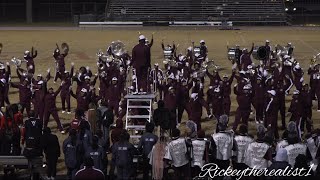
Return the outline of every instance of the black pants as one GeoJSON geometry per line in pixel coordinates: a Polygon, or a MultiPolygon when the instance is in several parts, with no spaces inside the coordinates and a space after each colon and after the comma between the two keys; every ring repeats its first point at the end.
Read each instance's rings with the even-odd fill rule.
{"type": "Polygon", "coordinates": [[[149,163],[149,159],[147,157],[143,157],[143,179],[146,180],[150,179],[149,174],[149,173],[151,170],[151,165],[149,163]]]}
{"type": "Polygon", "coordinates": [[[47,176],[50,177],[56,177],[56,169],[58,157],[48,157],[46,158],[47,164],[47,176]]]}

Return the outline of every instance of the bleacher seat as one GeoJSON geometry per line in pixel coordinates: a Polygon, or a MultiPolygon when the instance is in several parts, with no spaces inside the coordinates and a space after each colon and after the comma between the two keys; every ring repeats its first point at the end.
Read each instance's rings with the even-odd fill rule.
{"type": "Polygon", "coordinates": [[[206,21],[209,19],[213,21],[220,21],[224,20],[231,21],[235,24],[248,24],[253,23],[274,24],[286,24],[286,14],[284,10],[284,5],[282,0],[111,0],[109,12],[112,12],[114,21],[206,21]],[[121,9],[123,8],[127,9],[125,14],[121,14],[121,9]]]}

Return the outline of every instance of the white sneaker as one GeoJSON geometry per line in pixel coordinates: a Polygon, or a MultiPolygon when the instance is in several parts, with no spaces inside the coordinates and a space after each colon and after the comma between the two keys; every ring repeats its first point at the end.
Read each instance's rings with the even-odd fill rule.
{"type": "Polygon", "coordinates": [[[54,85],[56,82],[57,81],[54,81],[54,85]]]}
{"type": "Polygon", "coordinates": [[[67,114],[71,114],[70,110],[69,112],[68,110],[67,114]]]}
{"type": "Polygon", "coordinates": [[[63,110],[62,113],[63,114],[66,112],[63,110]]]}
{"type": "Polygon", "coordinates": [[[65,134],[66,132],[67,131],[63,130],[59,132],[61,132],[61,134],[65,134]]]}

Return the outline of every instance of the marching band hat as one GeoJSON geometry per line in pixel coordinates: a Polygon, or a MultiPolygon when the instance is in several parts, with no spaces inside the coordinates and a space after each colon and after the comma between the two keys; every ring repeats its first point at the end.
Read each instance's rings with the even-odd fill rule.
{"type": "Polygon", "coordinates": [[[117,81],[117,77],[113,77],[112,80],[113,81],[117,81]]]}
{"type": "Polygon", "coordinates": [[[139,40],[145,40],[146,39],[144,35],[140,35],[139,38],[139,40]]]}
{"type": "Polygon", "coordinates": [[[269,43],[271,41],[267,40],[266,39],[266,43],[269,43]]]}
{"type": "Polygon", "coordinates": [[[268,92],[268,93],[274,96],[276,95],[276,91],[274,90],[270,90],[266,92],[268,92]]]}
{"type": "Polygon", "coordinates": [[[205,43],[205,41],[204,40],[200,40],[200,43],[205,43]]]}
{"type": "Polygon", "coordinates": [[[85,76],[85,79],[90,79],[90,77],[89,76],[85,76]]]}
{"type": "Polygon", "coordinates": [[[86,93],[87,93],[87,89],[83,88],[82,87],[81,92],[86,93]]]}

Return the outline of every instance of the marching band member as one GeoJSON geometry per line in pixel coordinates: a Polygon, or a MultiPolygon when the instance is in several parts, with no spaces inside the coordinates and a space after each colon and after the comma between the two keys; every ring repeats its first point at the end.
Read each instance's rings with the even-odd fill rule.
{"type": "Polygon", "coordinates": [[[192,177],[196,177],[200,174],[202,166],[204,165],[208,162],[209,162],[208,156],[209,154],[209,143],[205,138],[205,132],[202,130],[198,130],[197,133],[197,138],[193,140],[192,141],[193,157],[191,163],[192,177]]]}
{"type": "Polygon", "coordinates": [[[265,135],[266,135],[265,128],[262,124],[259,124],[257,128],[257,139],[253,142],[249,144],[245,152],[244,156],[244,160],[245,164],[251,168],[261,169],[268,168],[269,164],[269,163],[272,159],[272,150],[271,146],[264,141],[265,135]]]}
{"type": "Polygon", "coordinates": [[[242,88],[244,89],[239,89],[238,85],[234,87],[234,92],[237,96],[236,98],[238,103],[238,107],[236,111],[235,120],[234,125],[233,123],[233,128],[234,132],[237,128],[237,127],[241,119],[243,124],[248,125],[248,120],[250,115],[251,107],[252,92],[250,83],[246,85],[242,88]]]}
{"type": "Polygon", "coordinates": [[[170,161],[174,170],[174,179],[190,179],[190,167],[189,163],[190,153],[188,150],[185,138],[180,137],[180,130],[178,129],[173,129],[172,132],[172,141],[168,143],[165,154],[164,159],[170,161]]]}
{"type": "Polygon", "coordinates": [[[111,84],[109,86],[107,91],[108,95],[108,104],[109,108],[113,109],[114,110],[114,114],[115,114],[117,118],[119,114],[119,103],[121,99],[121,94],[123,91],[118,83],[118,81],[117,77],[113,77],[112,80],[111,84]]]}
{"type": "Polygon", "coordinates": [[[248,134],[248,128],[246,125],[242,124],[239,127],[239,134],[234,137],[235,141],[237,149],[236,148],[235,157],[233,163],[234,169],[241,170],[243,170],[247,168],[248,166],[244,163],[245,158],[244,154],[247,149],[249,144],[253,142],[254,140],[252,136],[248,134]]]}
{"type": "Polygon", "coordinates": [[[144,35],[140,35],[139,38],[139,44],[134,47],[132,51],[132,60],[131,64],[133,68],[135,68],[138,81],[138,90],[141,91],[146,92],[147,90],[147,84],[148,68],[152,67],[151,66],[150,54],[150,48],[147,46],[145,46],[145,37],[144,35]]]}
{"type": "Polygon", "coordinates": [[[15,83],[11,82],[11,87],[16,88],[19,90],[19,103],[22,107],[21,112],[23,115],[24,109],[26,109],[27,113],[28,116],[31,109],[31,97],[32,95],[30,82],[29,82],[28,78],[26,78],[20,83],[15,83]]]}
{"type": "Polygon", "coordinates": [[[213,86],[209,86],[209,88],[207,92],[207,103],[211,110],[212,110],[212,114],[217,120],[222,114],[223,110],[223,106],[221,106],[221,102],[223,102],[223,92],[219,85],[214,87],[213,86]]]}
{"type": "Polygon", "coordinates": [[[62,81],[64,82],[62,86],[61,93],[60,93],[62,108],[62,113],[66,113],[65,112],[67,109],[67,114],[71,114],[71,110],[70,95],[70,88],[72,85],[72,79],[74,68],[74,63],[72,63],[71,66],[71,72],[65,71],[62,77],[62,81]],[[67,108],[66,110],[65,103],[67,103],[67,108]]]}
{"type": "Polygon", "coordinates": [[[34,49],[32,46],[31,52],[27,50],[24,53],[24,58],[27,62],[26,64],[26,68],[28,71],[28,73],[34,74],[35,72],[35,67],[34,58],[38,57],[37,56],[37,50],[34,51],[34,49]]]}
{"type": "Polygon", "coordinates": [[[200,40],[200,56],[204,59],[202,60],[206,60],[208,52],[208,49],[206,45],[205,46],[205,41],[204,40],[200,40]]]}
{"type": "Polygon", "coordinates": [[[8,70],[6,70],[4,65],[0,65],[0,76],[1,82],[3,86],[0,88],[2,89],[1,92],[3,92],[0,96],[1,96],[0,107],[4,107],[4,102],[8,105],[10,104],[9,97],[9,89],[10,85],[9,81],[11,80],[11,68],[9,62],[6,63],[7,69],[8,70]]]}
{"type": "Polygon", "coordinates": [[[231,93],[231,87],[233,80],[235,76],[235,70],[233,70],[230,78],[226,75],[223,76],[222,84],[223,100],[223,114],[227,114],[228,116],[230,115],[231,99],[230,97],[231,93]]]}
{"type": "Polygon", "coordinates": [[[295,164],[296,158],[299,154],[306,155],[307,153],[307,146],[303,143],[300,140],[299,134],[297,131],[297,127],[296,123],[292,122],[293,123],[288,124],[288,146],[285,147],[286,151],[287,149],[288,159],[289,164],[293,167],[295,164]]]}
{"type": "Polygon", "coordinates": [[[253,84],[253,105],[255,109],[255,118],[256,122],[263,122],[264,116],[265,101],[266,89],[264,82],[261,76],[257,76],[253,84]]]}
{"type": "Polygon", "coordinates": [[[253,51],[254,47],[254,43],[252,43],[252,47],[250,51],[248,53],[248,51],[245,47],[242,51],[242,55],[240,57],[240,64],[241,70],[247,71],[247,66],[252,64],[252,62],[251,57],[250,57],[253,51]]]}
{"type": "Polygon", "coordinates": [[[56,82],[58,78],[62,79],[62,73],[66,72],[65,71],[65,58],[68,54],[68,49],[69,49],[68,45],[66,50],[65,48],[63,53],[61,53],[59,48],[57,44],[55,45],[57,46],[53,53],[53,56],[55,60],[56,64],[56,71],[55,75],[54,82],[56,82]]]}
{"type": "Polygon", "coordinates": [[[278,120],[278,100],[276,95],[276,91],[274,90],[270,90],[266,92],[268,93],[268,95],[266,107],[265,111],[265,118],[266,122],[264,123],[268,126],[266,127],[271,127],[271,130],[275,138],[275,139],[279,139],[277,120],[278,120]]]}
{"type": "Polygon", "coordinates": [[[211,158],[210,162],[213,162],[217,164],[220,169],[224,169],[225,170],[229,167],[230,163],[230,160],[232,156],[232,152],[236,150],[236,146],[234,138],[234,132],[232,131],[227,130],[228,124],[229,119],[227,115],[223,115],[219,117],[217,125],[216,133],[212,134],[211,137],[211,142],[210,149],[212,157],[211,158]]]}
{"type": "Polygon", "coordinates": [[[300,126],[301,132],[304,132],[304,126],[306,123],[306,128],[308,133],[311,133],[312,127],[312,97],[309,89],[309,85],[304,83],[301,91],[302,109],[301,122],[300,126]]]}
{"type": "Polygon", "coordinates": [[[58,113],[56,106],[56,98],[59,93],[60,93],[62,86],[65,83],[63,82],[62,82],[59,88],[54,92],[53,88],[49,88],[47,92],[46,84],[43,86],[45,86],[44,89],[45,94],[44,95],[44,101],[45,103],[44,108],[44,127],[47,127],[49,120],[50,115],[52,115],[52,116],[56,122],[59,130],[63,135],[65,132],[59,118],[58,113]]]}
{"type": "Polygon", "coordinates": [[[204,107],[206,109],[208,117],[210,117],[212,116],[209,110],[209,108],[207,104],[203,98],[198,95],[200,94],[196,93],[192,93],[190,96],[190,99],[187,105],[187,110],[189,119],[196,123],[197,125],[197,129],[200,130],[201,128],[201,123],[202,111],[202,107],[204,107]]]}

